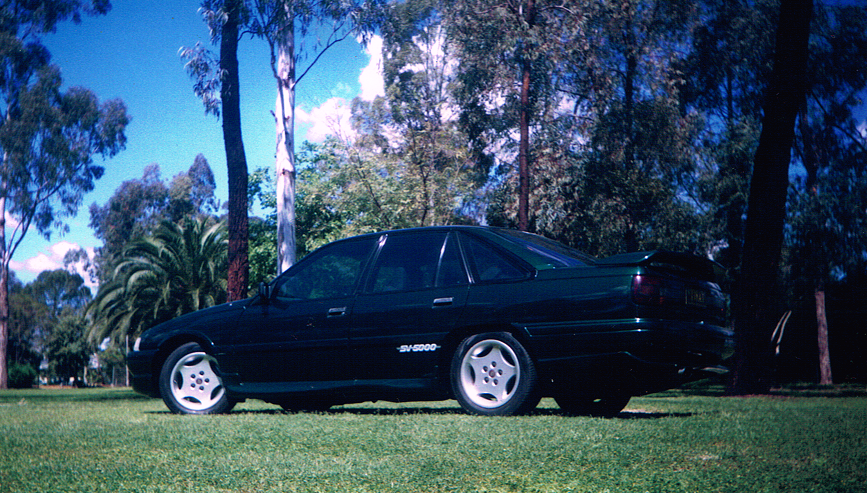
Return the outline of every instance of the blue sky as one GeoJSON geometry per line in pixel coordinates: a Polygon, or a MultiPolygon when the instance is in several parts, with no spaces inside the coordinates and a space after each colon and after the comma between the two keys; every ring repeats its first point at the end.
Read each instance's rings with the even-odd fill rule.
{"type": "MultiPolygon", "coordinates": [[[[215,174],[218,199],[227,201],[225,157],[219,118],[204,114],[203,106],[193,93],[191,81],[178,54],[181,46],[192,46],[197,42],[210,46],[208,29],[198,12],[198,0],[130,1],[116,0],[107,16],[85,18],[81,24],[66,23],[59,26],[57,33],[45,36],[44,41],[52,54],[52,61],[61,68],[65,86],[81,86],[92,90],[100,100],[119,98],[124,101],[132,118],[126,134],[128,139],[126,150],[103,163],[107,172],[96,184],[95,190],[86,196],[77,216],[66,221],[71,231],[63,235],[54,233],[48,241],[31,230],[13,257],[12,269],[20,280],[30,283],[41,270],[60,268],[64,253],[71,247],[93,248],[100,245],[89,227],[88,207],[95,202],[103,205],[123,181],[141,177],[145,166],[159,163],[164,181],[188,169],[199,152],[205,156],[215,174]]],[[[302,140],[321,141],[336,116],[347,114],[350,100],[359,95],[369,100],[383,89],[378,69],[379,52],[376,40],[366,49],[353,40],[346,40],[330,50],[300,83],[296,95],[296,147],[302,140]]],[[[274,167],[275,126],[272,114],[276,96],[268,46],[264,41],[245,37],[239,47],[243,135],[249,170],[274,167]]]]}

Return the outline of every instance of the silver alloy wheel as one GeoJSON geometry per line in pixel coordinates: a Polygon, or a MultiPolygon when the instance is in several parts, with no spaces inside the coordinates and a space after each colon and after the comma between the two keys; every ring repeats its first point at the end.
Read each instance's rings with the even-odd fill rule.
{"type": "Polygon", "coordinates": [[[218,403],[223,396],[225,391],[221,381],[213,367],[217,362],[214,358],[203,352],[192,352],[180,358],[172,369],[170,381],[172,395],[179,406],[192,411],[200,411],[210,408],[218,403]]]}
{"type": "Polygon", "coordinates": [[[500,407],[506,404],[514,395],[521,377],[521,371],[516,354],[510,346],[502,341],[495,339],[487,339],[478,342],[465,352],[461,362],[460,375],[460,384],[464,393],[472,403],[482,408],[491,409],[500,407]]]}

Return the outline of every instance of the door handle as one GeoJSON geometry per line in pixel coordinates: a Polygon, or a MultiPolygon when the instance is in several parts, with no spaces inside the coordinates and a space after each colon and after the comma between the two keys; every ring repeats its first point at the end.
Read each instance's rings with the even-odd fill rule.
{"type": "Polygon", "coordinates": [[[347,307],[343,306],[345,307],[329,308],[327,316],[330,317],[338,317],[346,315],[347,307]]]}
{"type": "Polygon", "coordinates": [[[448,297],[444,298],[440,298],[434,299],[433,303],[433,307],[439,307],[448,306],[452,304],[453,302],[453,297],[448,297]]]}

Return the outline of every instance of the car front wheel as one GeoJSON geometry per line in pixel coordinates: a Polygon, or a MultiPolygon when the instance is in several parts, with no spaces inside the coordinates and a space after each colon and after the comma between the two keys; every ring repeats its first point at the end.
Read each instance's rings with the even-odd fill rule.
{"type": "Polygon", "coordinates": [[[205,352],[199,344],[191,342],[183,345],[174,350],[163,364],[159,381],[160,393],[170,412],[184,414],[210,414],[229,412],[234,404],[227,396],[222,382],[216,369],[217,365],[216,360],[205,352]]]}
{"type": "Polygon", "coordinates": [[[464,410],[472,414],[495,416],[525,413],[535,408],[540,399],[537,389],[535,367],[526,350],[513,336],[507,333],[484,333],[465,338],[458,347],[452,360],[451,371],[452,388],[456,398],[464,410]]]}

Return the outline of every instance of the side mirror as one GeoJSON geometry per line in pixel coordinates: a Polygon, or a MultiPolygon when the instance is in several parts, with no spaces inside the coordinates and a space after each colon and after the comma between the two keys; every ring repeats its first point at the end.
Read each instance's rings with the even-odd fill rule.
{"type": "Polygon", "coordinates": [[[258,289],[258,294],[266,304],[270,302],[271,294],[271,290],[268,284],[264,282],[260,282],[258,289]]]}

